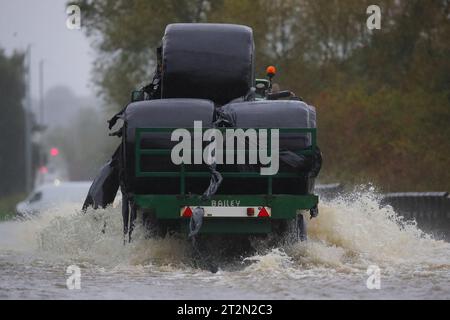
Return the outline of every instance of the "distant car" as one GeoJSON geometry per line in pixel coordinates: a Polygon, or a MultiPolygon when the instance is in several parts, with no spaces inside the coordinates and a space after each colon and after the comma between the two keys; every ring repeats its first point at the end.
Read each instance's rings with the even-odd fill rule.
{"type": "Polygon", "coordinates": [[[66,204],[77,205],[81,208],[91,185],[91,182],[63,182],[59,183],[47,184],[38,187],[32,192],[26,200],[17,204],[16,209],[17,215],[21,216],[34,215],[44,212],[44,211],[53,209],[66,204]]]}

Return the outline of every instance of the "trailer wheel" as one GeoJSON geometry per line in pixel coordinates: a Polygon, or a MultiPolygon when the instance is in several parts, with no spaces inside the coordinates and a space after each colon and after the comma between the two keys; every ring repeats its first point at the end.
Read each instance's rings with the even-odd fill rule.
{"type": "Polygon", "coordinates": [[[304,217],[302,214],[298,214],[295,219],[291,220],[284,220],[274,221],[272,225],[272,232],[274,237],[275,243],[271,243],[271,245],[278,245],[280,242],[286,244],[292,244],[296,243],[300,241],[302,242],[307,241],[307,225],[304,217]]]}
{"type": "Polygon", "coordinates": [[[146,236],[150,238],[164,238],[168,232],[168,230],[167,226],[156,218],[156,214],[154,212],[150,211],[144,211],[146,212],[142,212],[142,220],[144,228],[146,232],[146,236]]]}
{"type": "Polygon", "coordinates": [[[307,228],[305,219],[303,215],[302,214],[298,214],[296,219],[297,229],[297,241],[299,241],[303,242],[307,241],[307,228]]]}

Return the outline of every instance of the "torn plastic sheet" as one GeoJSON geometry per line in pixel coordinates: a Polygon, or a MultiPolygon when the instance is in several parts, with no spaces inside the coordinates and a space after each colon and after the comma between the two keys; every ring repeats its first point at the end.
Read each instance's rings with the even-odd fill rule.
{"type": "Polygon", "coordinates": [[[94,180],[91,186],[83,206],[82,210],[85,212],[89,207],[93,207],[95,209],[101,208],[105,208],[109,205],[113,203],[119,188],[120,183],[119,174],[120,170],[119,165],[119,158],[121,150],[121,145],[113,155],[112,159],[107,162],[101,169],[99,174],[94,180]]]}
{"type": "Polygon", "coordinates": [[[215,163],[208,166],[210,170],[211,174],[211,178],[209,187],[208,188],[205,192],[202,197],[202,201],[207,201],[211,199],[211,197],[215,195],[221,184],[223,180],[223,178],[221,174],[216,169],[216,165],[215,163]]]}
{"type": "Polygon", "coordinates": [[[191,217],[189,225],[190,232],[189,234],[189,238],[193,238],[194,237],[199,233],[201,228],[203,224],[203,219],[205,215],[205,212],[203,208],[199,207],[198,207],[193,210],[193,212],[192,217],[191,217]]]}
{"type": "Polygon", "coordinates": [[[312,156],[299,155],[291,151],[281,151],[279,155],[280,161],[295,169],[299,171],[305,172],[305,171],[309,172],[309,177],[315,178],[319,175],[322,165],[322,155],[320,149],[316,146],[316,153],[312,156]]]}

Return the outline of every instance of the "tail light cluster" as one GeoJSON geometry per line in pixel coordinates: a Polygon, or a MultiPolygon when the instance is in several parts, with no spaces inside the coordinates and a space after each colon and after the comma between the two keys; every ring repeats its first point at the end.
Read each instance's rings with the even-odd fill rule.
{"type": "MultiPolygon", "coordinates": [[[[247,217],[270,218],[271,214],[270,208],[264,207],[229,207],[225,208],[220,206],[220,210],[215,207],[204,207],[205,211],[208,212],[206,216],[213,217],[245,217],[245,213],[247,217]],[[216,211],[222,211],[220,214],[216,211]],[[224,213],[224,209],[226,210],[224,213]]],[[[181,208],[181,216],[184,218],[191,218],[193,214],[192,208],[188,206],[181,208]]]]}

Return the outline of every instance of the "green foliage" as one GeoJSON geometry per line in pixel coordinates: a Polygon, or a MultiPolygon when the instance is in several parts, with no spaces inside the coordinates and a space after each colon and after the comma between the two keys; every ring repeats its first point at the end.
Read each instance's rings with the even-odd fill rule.
{"type": "Polygon", "coordinates": [[[450,44],[450,2],[446,0],[381,0],[377,2],[382,10],[382,30],[369,31],[366,26],[366,8],[373,3],[368,0],[190,0],[135,0],[131,1],[119,0],[80,1],[85,18],[85,28],[94,41],[99,51],[96,76],[100,89],[115,109],[127,102],[131,90],[149,81],[154,65],[154,53],[167,23],[200,21],[247,24],[255,30],[257,73],[261,77],[267,64],[276,64],[279,70],[277,80],[283,88],[289,88],[317,107],[319,119],[319,138],[325,157],[324,179],[355,183],[374,182],[388,191],[449,190],[450,172],[448,165],[450,157],[450,44]]]}
{"type": "Polygon", "coordinates": [[[449,173],[446,169],[450,155],[448,147],[450,115],[447,95],[432,94],[420,89],[410,92],[387,88],[374,92],[368,92],[362,83],[349,86],[344,90],[332,88],[325,90],[315,100],[315,105],[320,105],[319,142],[325,155],[324,179],[359,183],[374,182],[388,191],[448,190],[449,173]]]}
{"type": "Polygon", "coordinates": [[[83,0],[78,2],[83,13],[84,26],[88,34],[94,37],[94,43],[101,54],[101,58],[97,62],[95,68],[97,76],[96,81],[112,108],[119,109],[129,101],[129,94],[133,90],[148,83],[155,66],[155,50],[160,44],[162,35],[167,24],[174,22],[192,22],[201,20],[205,8],[209,6],[207,1],[169,0],[156,1],[140,0],[129,1],[125,0],[105,0],[101,1],[83,0]]]}
{"type": "Polygon", "coordinates": [[[0,120],[0,166],[1,170],[0,189],[0,197],[24,191],[25,186],[24,167],[24,131],[25,119],[24,110],[22,106],[22,101],[24,97],[24,54],[15,53],[8,58],[1,49],[0,51],[0,109],[1,113],[0,120]]]}
{"type": "Polygon", "coordinates": [[[15,211],[15,207],[17,203],[23,200],[24,200],[25,196],[21,194],[17,194],[15,195],[11,195],[6,197],[0,198],[0,221],[2,221],[10,219],[14,217],[16,213],[15,211]]]}

